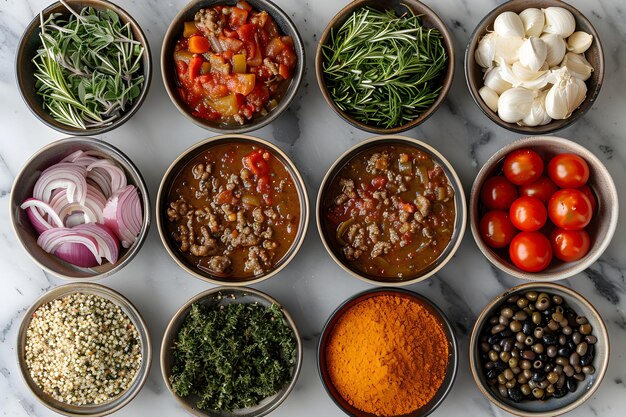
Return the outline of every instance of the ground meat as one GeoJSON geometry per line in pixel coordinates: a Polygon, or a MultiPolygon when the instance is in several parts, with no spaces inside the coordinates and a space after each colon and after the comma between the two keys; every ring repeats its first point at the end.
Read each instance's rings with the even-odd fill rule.
{"type": "Polygon", "coordinates": [[[367,164],[366,171],[370,173],[375,174],[380,171],[384,171],[388,169],[388,164],[389,156],[386,151],[381,153],[375,153],[368,159],[367,164]]]}
{"type": "Polygon", "coordinates": [[[417,195],[415,202],[417,209],[424,218],[429,216],[431,212],[431,202],[427,198],[422,195],[417,195]]]}
{"type": "Polygon", "coordinates": [[[264,66],[268,69],[273,76],[275,76],[279,74],[279,68],[277,64],[273,62],[268,58],[265,58],[263,61],[264,66]]]}
{"type": "Polygon", "coordinates": [[[335,198],[334,202],[336,205],[340,205],[347,201],[349,198],[345,193],[341,193],[335,198]]]}
{"type": "Polygon", "coordinates": [[[240,172],[240,177],[246,189],[250,189],[254,185],[252,181],[253,179],[252,173],[246,168],[243,168],[240,172]]]}
{"type": "Polygon", "coordinates": [[[209,267],[212,271],[218,272],[220,273],[225,271],[231,264],[231,259],[226,256],[212,256],[209,261],[208,263],[209,267]]]}
{"type": "Polygon", "coordinates": [[[393,244],[397,243],[400,239],[400,238],[397,231],[394,229],[390,229],[389,232],[389,236],[391,244],[393,244]]]}
{"type": "Polygon", "coordinates": [[[262,264],[268,265],[270,260],[268,253],[263,249],[262,249],[257,246],[253,246],[249,248],[248,254],[248,258],[245,263],[244,270],[252,272],[255,276],[262,275],[264,272],[262,264]]]}
{"type": "Polygon", "coordinates": [[[368,231],[370,240],[374,243],[378,243],[379,237],[381,233],[379,228],[377,224],[375,223],[371,223],[373,224],[368,225],[367,230],[368,231]]]}
{"type": "Polygon", "coordinates": [[[239,184],[240,180],[238,176],[232,173],[228,179],[228,181],[226,187],[227,190],[231,191],[235,189],[238,184],[239,184]]]}
{"type": "Polygon", "coordinates": [[[356,192],[355,191],[355,185],[353,180],[351,179],[343,179],[343,178],[339,180],[339,184],[342,188],[343,193],[349,197],[347,198],[356,198],[357,196],[356,192]]]}
{"type": "Polygon", "coordinates": [[[194,18],[197,28],[203,32],[208,35],[218,36],[222,30],[222,23],[218,19],[218,11],[211,9],[200,9],[196,14],[194,18]]]}
{"type": "Polygon", "coordinates": [[[391,248],[391,244],[387,242],[377,242],[374,246],[370,255],[373,258],[377,257],[384,253],[384,254],[388,253],[391,248]]]}
{"type": "Polygon", "coordinates": [[[346,246],[342,249],[344,250],[344,254],[348,260],[352,261],[357,259],[362,255],[363,251],[354,248],[350,246],[346,246]]]}
{"type": "Polygon", "coordinates": [[[261,208],[258,207],[253,210],[253,216],[254,222],[262,223],[265,219],[265,217],[261,208]]]}
{"type": "Polygon", "coordinates": [[[278,216],[274,209],[272,207],[268,207],[264,212],[265,215],[269,218],[273,220],[275,220],[278,216]]]}
{"type": "Polygon", "coordinates": [[[276,242],[269,240],[264,240],[262,244],[263,249],[272,250],[276,249],[278,245],[276,242]]]}
{"type": "Polygon", "coordinates": [[[399,210],[398,218],[400,221],[404,223],[407,222],[410,216],[410,213],[406,211],[401,210],[400,212],[399,210]]]}

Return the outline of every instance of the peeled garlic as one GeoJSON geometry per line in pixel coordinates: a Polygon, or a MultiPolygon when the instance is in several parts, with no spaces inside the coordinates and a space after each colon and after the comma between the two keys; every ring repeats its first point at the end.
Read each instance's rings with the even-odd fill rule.
{"type": "Polygon", "coordinates": [[[583,82],[589,79],[594,69],[592,65],[587,61],[583,55],[576,54],[572,52],[568,52],[565,56],[560,66],[566,68],[572,76],[581,79],[583,82]]]}
{"type": "Polygon", "coordinates": [[[497,34],[501,36],[505,36],[524,37],[525,33],[524,28],[522,21],[516,13],[508,11],[510,12],[504,12],[497,16],[494,22],[494,30],[497,34]]]}
{"type": "Polygon", "coordinates": [[[477,64],[484,68],[490,68],[495,58],[496,45],[496,41],[498,36],[494,31],[482,37],[476,49],[474,56],[477,64]]]}
{"type": "Polygon", "coordinates": [[[519,16],[522,21],[524,28],[526,37],[535,36],[540,36],[543,31],[543,28],[545,24],[545,20],[544,13],[540,9],[534,8],[529,8],[522,11],[519,16]]]}
{"type": "Polygon", "coordinates": [[[593,40],[593,36],[585,32],[581,31],[577,31],[570,36],[567,41],[567,50],[577,54],[581,54],[585,52],[591,45],[593,40]]]}
{"type": "Polygon", "coordinates": [[[511,67],[513,74],[522,82],[527,81],[531,81],[536,79],[545,73],[545,71],[534,71],[528,68],[521,64],[521,61],[516,61],[511,67]]]}
{"type": "Polygon", "coordinates": [[[521,80],[517,86],[532,90],[540,90],[547,86],[551,78],[549,78],[551,73],[548,69],[547,64],[541,68],[541,75],[533,80],[521,80]]]}
{"type": "Polygon", "coordinates": [[[527,126],[537,126],[544,125],[553,120],[547,113],[545,106],[545,99],[547,92],[543,92],[533,99],[530,111],[528,115],[522,119],[522,121],[517,123],[527,126]]]}
{"type": "Polygon", "coordinates": [[[563,38],[558,35],[554,34],[543,34],[540,38],[545,44],[547,48],[546,62],[548,63],[549,67],[553,67],[559,64],[562,60],[565,54],[566,50],[566,44],[563,38]]]}
{"type": "Polygon", "coordinates": [[[502,79],[499,68],[493,67],[486,72],[484,76],[484,85],[488,87],[492,90],[499,95],[506,90],[512,88],[512,85],[508,82],[502,79]]]}
{"type": "Polygon", "coordinates": [[[504,58],[505,62],[510,65],[511,64],[518,60],[518,52],[520,48],[524,41],[523,37],[509,36],[497,36],[496,41],[495,55],[494,59],[497,63],[501,58],[504,58]]]}
{"type": "Polygon", "coordinates": [[[575,19],[571,12],[561,7],[549,7],[543,10],[545,17],[545,25],[542,32],[559,35],[562,38],[568,38],[575,30],[575,25],[576,27],[575,19]]]}
{"type": "Polygon", "coordinates": [[[586,96],[587,88],[585,83],[581,79],[571,76],[569,72],[565,67],[553,72],[557,78],[556,83],[551,87],[546,96],[545,107],[547,114],[554,119],[565,119],[571,116],[572,112],[583,102],[586,96]]]}
{"type": "Polygon", "coordinates": [[[503,58],[500,58],[498,65],[500,76],[504,81],[510,83],[512,87],[516,87],[520,85],[521,81],[515,74],[512,70],[512,67],[505,62],[503,58]]]}
{"type": "Polygon", "coordinates": [[[510,123],[517,123],[529,114],[533,101],[534,95],[533,91],[522,88],[511,88],[501,94],[498,103],[498,116],[504,121],[510,123]]]}
{"type": "Polygon", "coordinates": [[[543,40],[534,36],[532,36],[525,40],[524,40],[518,52],[519,62],[524,66],[534,72],[538,71],[545,64],[547,53],[547,47],[543,40]]]}
{"type": "Polygon", "coordinates": [[[497,112],[498,108],[498,104],[499,96],[496,92],[487,86],[483,86],[479,91],[479,94],[485,103],[492,111],[497,112]]]}

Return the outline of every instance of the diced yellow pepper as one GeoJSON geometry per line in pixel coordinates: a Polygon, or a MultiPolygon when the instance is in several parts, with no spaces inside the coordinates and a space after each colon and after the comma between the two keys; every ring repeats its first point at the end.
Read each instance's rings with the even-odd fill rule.
{"type": "Polygon", "coordinates": [[[233,65],[233,72],[237,73],[242,74],[246,73],[246,55],[244,54],[235,54],[232,59],[233,65]]]}
{"type": "Polygon", "coordinates": [[[230,94],[224,97],[211,100],[210,104],[212,108],[223,116],[232,116],[238,113],[239,109],[239,105],[235,94],[230,94]]]}
{"type": "Polygon", "coordinates": [[[184,27],[183,36],[187,38],[194,35],[198,33],[199,31],[195,24],[195,22],[191,21],[187,22],[184,22],[184,27]]]}

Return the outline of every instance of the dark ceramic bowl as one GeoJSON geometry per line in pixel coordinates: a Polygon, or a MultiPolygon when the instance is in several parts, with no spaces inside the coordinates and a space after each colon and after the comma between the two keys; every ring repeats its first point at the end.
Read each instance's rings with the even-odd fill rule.
{"type": "Polygon", "coordinates": [[[357,417],[378,417],[373,414],[365,412],[351,405],[339,392],[333,384],[326,365],[326,347],[335,325],[345,312],[357,304],[367,299],[384,295],[389,295],[403,298],[418,303],[436,318],[444,332],[448,343],[448,363],[444,380],[434,397],[422,407],[400,417],[424,417],[432,413],[443,401],[452,388],[456,375],[458,364],[458,349],[453,329],[451,324],[441,309],[425,297],[414,292],[402,289],[381,288],[361,292],[351,297],[340,305],[330,316],[323,329],[317,346],[317,364],[319,376],[328,395],[341,410],[350,416],[357,417]]]}
{"type": "Polygon", "coordinates": [[[599,258],[609,245],[616,229],[619,212],[619,207],[617,190],[610,174],[599,159],[592,152],[580,145],[567,139],[548,136],[538,136],[517,140],[496,152],[483,166],[477,175],[471,189],[469,205],[471,231],[479,248],[489,261],[504,272],[519,278],[534,281],[555,281],[570,277],[588,268],[599,258]],[[546,160],[560,153],[571,153],[579,155],[588,163],[590,170],[590,176],[587,184],[594,192],[597,202],[597,208],[591,221],[586,228],[590,236],[591,243],[589,251],[582,259],[572,262],[563,262],[556,259],[543,271],[534,273],[522,271],[510,261],[507,250],[494,250],[484,243],[479,232],[479,226],[481,215],[480,208],[480,191],[485,181],[490,177],[500,172],[504,158],[511,152],[522,148],[529,148],[537,152],[546,160]]]}
{"type": "MultiPolygon", "coordinates": [[[[141,106],[145,100],[150,86],[152,73],[152,60],[149,45],[146,37],[137,22],[125,11],[120,7],[106,0],[67,0],[65,1],[74,11],[79,11],[86,7],[92,7],[99,10],[111,10],[117,13],[123,23],[129,23],[135,39],[139,41],[145,49],[142,58],[142,69],[145,80],[140,94],[131,107],[124,112],[121,117],[109,124],[99,127],[85,129],[75,128],[61,123],[52,118],[48,111],[44,109],[42,99],[36,92],[35,87],[34,67],[32,60],[41,46],[40,35],[40,14],[35,17],[26,28],[20,40],[16,56],[16,78],[22,98],[33,114],[42,122],[51,128],[66,134],[79,136],[88,135],[98,135],[119,127],[131,118],[141,106]]],[[[67,8],[60,2],[55,2],[41,12],[44,19],[53,13],[69,14],[67,8]]]]}
{"type": "Polygon", "coordinates": [[[300,335],[295,323],[287,311],[282,306],[280,307],[285,322],[293,332],[297,346],[296,360],[293,366],[290,382],[274,395],[265,399],[258,405],[247,408],[234,410],[230,412],[226,411],[206,410],[198,409],[195,405],[198,399],[194,395],[184,398],[179,396],[173,391],[169,381],[173,360],[174,341],[188,314],[193,304],[198,303],[208,306],[221,306],[229,304],[257,304],[268,307],[274,304],[281,306],[276,300],[261,291],[250,288],[218,287],[203,292],[191,298],[176,312],[166,328],[161,345],[160,358],[161,371],[163,379],[169,391],[183,408],[192,415],[200,417],[258,417],[263,416],[275,410],[288,396],[295,386],[302,366],[303,348],[300,335]]]}
{"type": "Polygon", "coordinates": [[[510,289],[492,300],[483,310],[476,321],[471,334],[469,351],[470,367],[474,380],[480,390],[491,403],[514,415],[528,417],[551,417],[569,412],[579,406],[592,396],[600,385],[608,367],[610,349],[608,332],[601,316],[591,303],[581,295],[572,289],[553,283],[527,283],[510,289]],[[499,311],[500,306],[510,297],[524,293],[530,291],[544,292],[561,296],[579,315],[585,316],[593,327],[593,334],[599,339],[595,345],[595,358],[593,364],[596,370],[594,374],[588,375],[575,392],[567,394],[560,398],[554,398],[544,401],[525,401],[517,403],[501,396],[497,388],[489,386],[481,365],[480,335],[489,318],[499,311]]]}
{"type": "Polygon", "coordinates": [[[574,123],[584,115],[593,105],[600,91],[604,76],[604,54],[601,42],[597,32],[591,23],[582,13],[572,6],[560,0],[513,0],[504,3],[494,9],[478,24],[471,37],[465,53],[465,62],[464,62],[466,81],[471,94],[475,102],[486,116],[500,126],[511,131],[523,134],[545,134],[558,131],[574,123]],[[586,82],[588,90],[585,100],[572,114],[568,119],[554,120],[544,126],[521,126],[515,123],[508,123],[501,120],[497,113],[492,111],[485,103],[478,92],[483,85],[483,68],[477,64],[474,57],[475,51],[481,38],[490,31],[493,31],[493,24],[498,15],[504,12],[510,11],[518,13],[528,8],[545,8],[549,7],[563,7],[572,13],[576,21],[576,31],[583,31],[593,35],[593,42],[590,47],[585,53],[587,59],[594,69],[591,76],[586,82]]]}
{"type": "Polygon", "coordinates": [[[35,153],[24,165],[14,181],[10,197],[10,208],[11,222],[18,239],[26,251],[37,264],[46,271],[64,279],[99,279],[113,274],[121,269],[129,263],[139,251],[147,236],[150,224],[150,202],[146,184],[137,168],[128,157],[115,147],[105,142],[96,139],[85,137],[64,138],[45,146],[35,153]],[[43,170],[58,162],[66,156],[78,150],[94,150],[115,161],[125,172],[128,183],[134,185],[139,193],[143,212],[143,224],[137,240],[128,248],[120,248],[119,259],[115,264],[105,261],[100,265],[90,268],[79,267],[64,261],[52,254],[45,252],[37,243],[38,234],[32,226],[25,211],[19,208],[23,201],[32,196],[33,187],[43,170]]]}
{"type": "Polygon", "coordinates": [[[180,98],[177,86],[178,78],[173,58],[175,45],[183,32],[184,21],[193,21],[196,12],[201,9],[218,5],[235,5],[237,0],[195,0],[188,3],[176,16],[171,23],[165,35],[161,52],[161,68],[163,80],[166,90],[174,106],[187,118],[197,125],[211,131],[224,134],[232,134],[249,132],[260,128],[270,123],[289,107],[297,92],[303,77],[305,66],[305,51],[303,42],[295,25],[284,11],[272,2],[268,0],[247,0],[253,9],[267,11],[276,23],[281,33],[290,36],[293,40],[298,61],[292,79],[283,95],[278,101],[278,105],[265,115],[256,116],[242,125],[231,125],[209,120],[194,116],[188,105],[180,98]]]}
{"type": "Polygon", "coordinates": [[[446,98],[453,81],[455,60],[452,37],[444,23],[434,11],[419,1],[415,0],[354,0],[337,13],[329,23],[320,38],[317,48],[315,66],[318,85],[326,102],[338,115],[353,126],[368,132],[379,134],[391,134],[403,132],[419,125],[425,121],[436,111],[446,98]],[[325,84],[323,68],[323,52],[322,48],[328,40],[332,31],[337,30],[344,24],[355,11],[365,7],[370,7],[380,10],[394,9],[397,15],[401,15],[407,12],[407,7],[422,18],[423,25],[428,28],[436,28],[441,33],[443,46],[447,54],[447,68],[440,76],[438,81],[443,87],[432,105],[415,119],[400,126],[388,128],[365,124],[342,110],[335,104],[325,84]]]}

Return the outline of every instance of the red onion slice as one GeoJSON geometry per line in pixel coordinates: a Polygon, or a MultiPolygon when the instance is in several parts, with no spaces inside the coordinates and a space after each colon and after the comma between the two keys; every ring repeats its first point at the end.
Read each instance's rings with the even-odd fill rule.
{"type": "Polygon", "coordinates": [[[70,154],[63,158],[60,162],[73,162],[84,153],[82,150],[78,150],[70,154]]]}
{"type": "Polygon", "coordinates": [[[100,224],[84,224],[73,227],[72,230],[92,237],[98,242],[98,252],[99,256],[106,259],[113,264],[117,262],[119,253],[119,241],[113,232],[105,226],[100,224]]]}
{"type": "Polygon", "coordinates": [[[104,224],[112,230],[120,240],[123,247],[128,248],[135,242],[142,227],[143,219],[141,203],[138,192],[133,185],[128,185],[111,196],[104,209],[104,224]]]}
{"type": "Polygon", "coordinates": [[[58,215],[51,206],[43,202],[33,198],[29,198],[22,203],[21,208],[26,210],[30,222],[38,233],[42,233],[43,231],[57,227],[63,227],[63,223],[58,215]],[[44,214],[48,216],[49,221],[43,217],[39,210],[41,210],[44,214]]]}
{"type": "Polygon", "coordinates": [[[46,203],[50,202],[51,196],[53,191],[60,188],[67,190],[67,198],[70,203],[78,202],[84,205],[87,191],[87,185],[86,180],[87,172],[85,168],[71,163],[58,163],[44,170],[35,184],[33,191],[33,197],[46,203]]]}
{"type": "Polygon", "coordinates": [[[108,174],[110,182],[110,188],[112,193],[113,193],[127,185],[127,180],[124,171],[110,160],[106,159],[98,159],[87,167],[87,171],[90,172],[99,168],[108,174]]]}
{"type": "Polygon", "coordinates": [[[67,262],[80,267],[89,268],[100,264],[99,257],[95,257],[88,247],[81,243],[66,242],[59,244],[54,253],[55,256],[67,262]]]}
{"type": "Polygon", "coordinates": [[[101,259],[98,253],[98,246],[97,242],[93,237],[85,235],[64,227],[60,227],[47,230],[41,233],[37,241],[38,245],[45,251],[49,253],[53,253],[66,261],[79,266],[84,266],[87,262],[83,253],[75,247],[65,247],[61,248],[60,255],[56,254],[57,249],[59,249],[60,245],[69,243],[78,244],[86,247],[94,258],[97,264],[101,264],[101,259]]]}
{"type": "Polygon", "coordinates": [[[109,198],[112,194],[111,184],[109,175],[104,170],[98,169],[93,169],[87,173],[87,180],[93,183],[95,187],[99,188],[105,197],[105,198],[109,198]]]}

